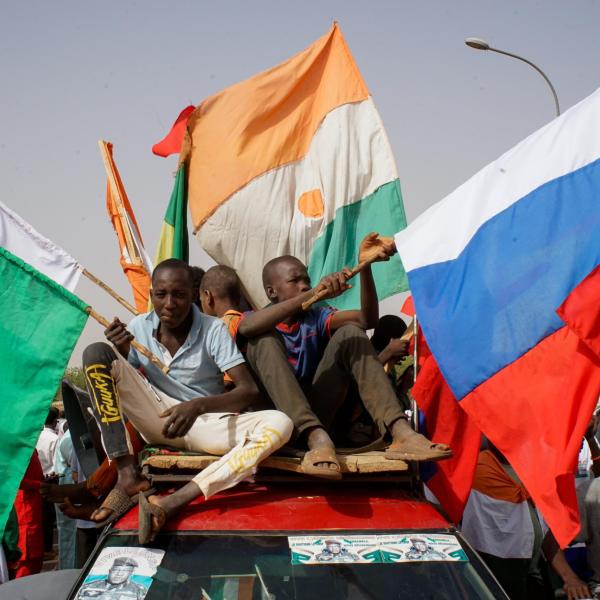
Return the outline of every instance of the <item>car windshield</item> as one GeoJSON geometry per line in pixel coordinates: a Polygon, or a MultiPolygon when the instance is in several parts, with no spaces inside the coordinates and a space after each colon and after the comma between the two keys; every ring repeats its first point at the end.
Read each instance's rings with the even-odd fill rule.
{"type": "MultiPolygon", "coordinates": [[[[131,593],[132,598],[183,600],[271,600],[320,598],[324,600],[353,599],[369,600],[399,598],[449,600],[457,598],[506,598],[469,548],[464,548],[467,560],[460,562],[421,562],[386,564],[354,564],[350,562],[335,564],[293,564],[287,535],[253,535],[177,533],[162,535],[145,550],[139,549],[136,535],[113,532],[105,539],[101,554],[97,551],[90,565],[92,569],[102,556],[136,556],[135,552],[153,552],[160,557],[160,564],[142,590],[124,589],[123,579],[115,580],[121,591],[114,589],[114,593],[131,593]]],[[[99,581],[88,566],[84,583],[73,598],[113,597],[105,582],[99,581]]]]}

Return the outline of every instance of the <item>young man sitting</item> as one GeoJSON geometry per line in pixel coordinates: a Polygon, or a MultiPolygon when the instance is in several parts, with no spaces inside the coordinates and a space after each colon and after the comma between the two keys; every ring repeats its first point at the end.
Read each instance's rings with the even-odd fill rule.
{"type": "Polygon", "coordinates": [[[154,310],[133,319],[128,328],[116,318],[104,334],[117,350],[105,343],[92,344],[84,352],[83,365],[88,387],[108,458],[117,462],[118,481],[98,510],[91,515],[92,520],[103,523],[114,519],[131,505],[131,497],[138,495],[140,504],[140,542],[145,543],[155,537],[167,518],[187,503],[202,494],[207,498],[217,492],[232,487],[251,474],[259,462],[286,443],[292,433],[292,422],[280,411],[245,412],[258,400],[258,390],[226,327],[220,320],[204,315],[193,303],[193,282],[188,265],[181,260],[169,259],[159,264],[153,271],[151,297],[154,310]],[[130,450],[121,412],[122,410],[147,442],[174,446],[185,450],[209,453],[223,456],[198,474],[192,481],[169,496],[148,496],[149,482],[141,476],[130,450]],[[168,376],[130,346],[134,337],[170,366],[168,376]],[[225,393],[222,373],[230,375],[235,387],[225,393]],[[146,379],[136,370],[142,366],[146,379]]]}
{"type": "MultiPolygon", "coordinates": [[[[327,431],[344,399],[350,380],[356,381],[362,401],[383,435],[391,434],[392,442],[386,453],[386,458],[410,460],[437,460],[451,456],[450,447],[432,443],[411,429],[387,377],[365,332],[376,325],[378,320],[378,301],[370,265],[360,272],[361,309],[351,311],[337,311],[329,307],[312,308],[304,312],[301,305],[317,293],[323,293],[324,299],[337,297],[350,287],[347,282],[349,270],[325,276],[313,289],[305,265],[292,256],[284,256],[268,261],[263,270],[263,284],[271,305],[246,316],[239,325],[239,333],[248,339],[247,359],[260,378],[275,406],[287,414],[294,423],[296,434],[302,436],[309,449],[304,458],[303,467],[306,473],[333,479],[341,476],[334,445],[327,431]]],[[[386,243],[375,234],[369,234],[362,242],[359,251],[359,262],[363,262],[369,253],[377,252],[377,260],[387,260],[395,251],[393,244],[386,243]]]]}

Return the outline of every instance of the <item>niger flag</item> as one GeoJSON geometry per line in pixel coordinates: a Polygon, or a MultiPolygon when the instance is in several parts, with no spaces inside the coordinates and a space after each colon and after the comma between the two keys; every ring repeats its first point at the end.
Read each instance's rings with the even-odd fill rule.
{"type": "MultiPolygon", "coordinates": [[[[406,226],[398,175],[387,135],[369,92],[336,23],[329,32],[305,50],[277,66],[230,87],[203,101],[189,116],[181,158],[188,166],[188,200],[199,244],[219,263],[235,267],[253,304],[260,307],[267,302],[261,283],[262,266],[271,258],[290,253],[306,263],[314,283],[323,275],[357,263],[358,243],[372,230],[389,237],[406,226]]],[[[373,271],[379,295],[383,298],[407,289],[405,274],[398,256],[385,263],[374,264],[373,271]]],[[[342,309],[360,306],[360,292],[358,282],[351,290],[330,302],[342,309]]]]}

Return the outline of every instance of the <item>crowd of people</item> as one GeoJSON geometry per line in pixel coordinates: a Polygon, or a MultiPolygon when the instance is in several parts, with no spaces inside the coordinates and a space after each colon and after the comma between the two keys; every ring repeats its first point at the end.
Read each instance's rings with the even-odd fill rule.
{"type": "MultiPolygon", "coordinates": [[[[127,326],[116,318],[105,331],[106,342],[93,343],[84,350],[82,361],[88,394],[78,394],[83,413],[93,413],[101,434],[106,460],[86,479],[79,464],[68,426],[52,408],[21,486],[2,546],[11,578],[40,571],[45,552],[51,552],[55,521],[58,530],[59,568],[81,568],[91,552],[101,527],[114,521],[139,501],[139,542],[152,542],[168,519],[197,496],[209,497],[250,477],[262,460],[288,443],[304,451],[301,467],[304,474],[330,480],[343,478],[335,444],[362,446],[377,438],[387,440],[386,458],[413,461],[443,460],[452,456],[451,447],[428,439],[411,428],[408,418],[414,367],[404,335],[406,323],[392,314],[380,318],[377,294],[370,264],[360,272],[360,309],[338,311],[322,303],[303,310],[316,293],[323,302],[341,295],[350,287],[348,270],[328,275],[313,287],[304,263],[289,255],[270,260],[263,268],[263,286],[270,304],[259,310],[249,310],[237,272],[226,266],[214,266],[206,272],[173,258],[158,264],[152,275],[151,299],[153,311],[136,316],[127,326]],[[158,495],[138,468],[137,454],[146,442],[221,456],[186,484],[168,495],[158,495]],[[169,367],[167,374],[130,344],[135,338],[169,367]]],[[[578,541],[588,545],[587,562],[578,576],[540,519],[527,491],[502,455],[490,445],[481,450],[473,488],[461,525],[465,537],[481,555],[512,598],[545,597],[543,561],[561,578],[568,598],[585,598],[600,590],[600,490],[594,477],[600,474],[600,450],[596,437],[598,421],[595,416],[583,442],[577,479],[583,527],[578,541]]],[[[392,243],[370,233],[359,246],[359,262],[387,261],[395,250],[392,243]]]]}

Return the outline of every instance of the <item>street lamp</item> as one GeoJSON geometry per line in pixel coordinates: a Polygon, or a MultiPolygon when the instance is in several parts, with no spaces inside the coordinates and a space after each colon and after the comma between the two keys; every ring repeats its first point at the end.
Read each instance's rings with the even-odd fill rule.
{"type": "Polygon", "coordinates": [[[536,65],[532,62],[518,55],[491,47],[486,41],[479,38],[471,37],[465,39],[465,44],[473,49],[482,50],[487,50],[508,56],[523,61],[535,69],[544,79],[550,88],[554,99],[556,114],[558,117],[560,114],[559,101],[555,90],[549,79],[543,71],[536,65]]]}

